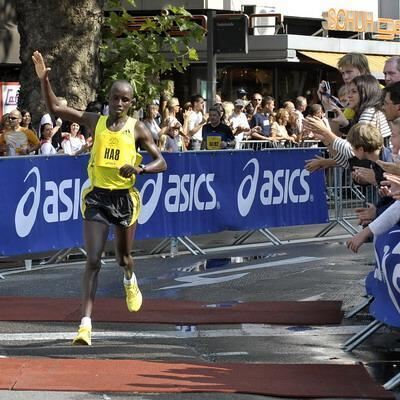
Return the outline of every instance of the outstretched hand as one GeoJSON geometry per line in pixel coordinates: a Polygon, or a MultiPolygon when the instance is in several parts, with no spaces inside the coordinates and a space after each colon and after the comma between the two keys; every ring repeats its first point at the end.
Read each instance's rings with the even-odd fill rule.
{"type": "Polygon", "coordinates": [[[41,80],[46,78],[50,70],[51,69],[46,67],[42,54],[38,51],[35,51],[32,56],[32,60],[34,64],[37,76],[41,80]]]}
{"type": "Polygon", "coordinates": [[[379,160],[376,161],[376,162],[385,172],[396,175],[400,175],[400,163],[398,162],[387,162],[379,160]]]}
{"type": "Polygon", "coordinates": [[[332,132],[330,130],[324,123],[321,118],[311,117],[306,117],[303,121],[303,129],[312,132],[316,138],[328,143],[333,142],[336,137],[336,135],[332,132]]]}

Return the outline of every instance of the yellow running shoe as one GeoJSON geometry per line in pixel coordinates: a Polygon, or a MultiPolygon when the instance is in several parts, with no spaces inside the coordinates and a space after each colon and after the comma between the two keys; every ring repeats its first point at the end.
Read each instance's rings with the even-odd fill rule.
{"type": "Polygon", "coordinates": [[[127,307],[130,312],[138,312],[141,307],[143,298],[137,283],[136,281],[134,284],[126,285],[125,283],[124,286],[126,294],[126,299],[127,307]]]}
{"type": "Polygon", "coordinates": [[[91,344],[91,328],[84,326],[80,326],[77,334],[72,343],[74,345],[86,345],[90,346],[91,344]]]}

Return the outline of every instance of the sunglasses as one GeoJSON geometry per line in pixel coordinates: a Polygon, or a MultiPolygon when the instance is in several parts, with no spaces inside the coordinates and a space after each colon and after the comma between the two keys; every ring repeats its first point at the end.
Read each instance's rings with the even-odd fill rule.
{"type": "Polygon", "coordinates": [[[17,120],[20,118],[16,117],[8,117],[8,120],[17,120]]]}

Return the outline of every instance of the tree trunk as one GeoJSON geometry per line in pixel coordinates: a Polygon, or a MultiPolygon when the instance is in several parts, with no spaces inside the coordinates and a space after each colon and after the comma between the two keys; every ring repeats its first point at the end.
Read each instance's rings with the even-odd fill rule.
{"type": "Polygon", "coordinates": [[[88,102],[95,100],[100,78],[100,70],[99,49],[101,42],[101,28],[103,21],[104,0],[16,0],[18,27],[21,38],[20,45],[21,72],[20,77],[21,89],[19,99],[19,106],[29,110],[32,114],[35,124],[40,118],[42,113],[46,111],[40,90],[40,83],[37,78],[31,58],[33,51],[38,50],[43,54],[46,64],[51,68],[50,77],[55,94],[66,98],[70,106],[81,109],[85,109],[88,102]]]}

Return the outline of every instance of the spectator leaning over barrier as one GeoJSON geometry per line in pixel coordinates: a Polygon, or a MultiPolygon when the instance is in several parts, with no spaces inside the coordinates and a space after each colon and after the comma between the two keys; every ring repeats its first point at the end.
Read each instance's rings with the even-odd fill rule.
{"type": "MultiPolygon", "coordinates": [[[[355,52],[351,52],[346,54],[338,60],[337,67],[342,76],[343,81],[347,90],[350,84],[354,78],[363,75],[370,74],[370,70],[368,60],[364,54],[355,52]]],[[[332,99],[330,91],[330,85],[325,81],[321,81],[317,93],[324,107],[325,111],[331,110],[338,106],[334,98],[332,99]]],[[[343,113],[344,117],[349,121],[353,119],[355,115],[355,111],[351,108],[347,107],[345,103],[341,102],[344,108],[343,113]]],[[[350,126],[346,127],[342,127],[341,132],[346,134],[350,127],[350,126]]],[[[336,128],[333,123],[335,133],[339,133],[336,128]]],[[[340,99],[339,93],[338,96],[340,99]]]]}
{"type": "MultiPolygon", "coordinates": [[[[348,98],[349,100],[349,106],[356,112],[353,122],[369,122],[376,126],[384,138],[389,138],[391,133],[390,127],[384,114],[381,110],[382,106],[382,92],[378,82],[372,75],[362,75],[353,79],[349,86],[348,98]]],[[[353,157],[352,149],[349,143],[345,140],[338,137],[330,131],[323,127],[322,134],[329,132],[328,144],[331,146],[331,150],[334,154],[333,159],[316,158],[312,160],[308,160],[305,167],[312,172],[313,171],[322,168],[326,168],[338,165],[345,167],[349,167],[348,160],[353,157]]],[[[335,120],[344,126],[350,124],[339,108],[335,107],[334,109],[337,116],[335,120]]],[[[312,118],[305,122],[305,126],[310,130],[314,132],[318,132],[318,126],[312,118]]]]}
{"type": "MultiPolygon", "coordinates": [[[[400,221],[400,170],[398,162],[396,163],[384,162],[379,160],[376,162],[384,171],[388,171],[384,173],[384,179],[381,183],[382,187],[381,190],[385,195],[393,197],[396,201],[351,240],[348,245],[353,251],[357,251],[361,245],[369,239],[372,235],[375,237],[385,233],[400,221]]],[[[392,122],[392,150],[394,159],[398,161],[398,157],[400,152],[400,117],[392,122]]]]}
{"type": "Polygon", "coordinates": [[[385,83],[387,87],[390,86],[395,83],[400,81],[400,56],[393,56],[386,60],[383,71],[385,79],[385,83]]]}
{"type": "Polygon", "coordinates": [[[82,194],[83,229],[87,258],[82,285],[82,318],[78,333],[72,344],[91,345],[91,317],[97,288],[98,276],[101,266],[101,257],[108,239],[110,224],[115,226],[116,261],[124,270],[123,286],[125,290],[128,311],[139,311],[142,304],[142,296],[134,272],[134,265],[131,254],[138,215],[140,211],[140,198],[138,190],[134,188],[137,175],[163,172],[166,168],[166,163],[154,142],[150,133],[143,123],[127,116],[134,99],[133,87],[125,80],[114,80],[108,95],[109,107],[109,116],[104,116],[75,109],[60,103],[52,90],[48,75],[50,68],[46,68],[42,55],[36,51],[32,57],[37,75],[40,80],[42,92],[49,111],[61,117],[88,127],[93,134],[93,145],[88,166],[89,185],[82,194]],[[148,152],[152,160],[147,165],[140,164],[141,158],[136,149],[136,144],[148,152]]]}
{"type": "Polygon", "coordinates": [[[7,155],[12,156],[27,155],[31,153],[36,152],[40,147],[40,142],[38,138],[35,133],[31,130],[20,126],[22,120],[22,116],[19,110],[16,109],[9,112],[8,117],[9,127],[10,129],[6,132],[3,135],[2,141],[7,145],[7,155]]]}
{"type": "Polygon", "coordinates": [[[225,124],[221,120],[221,112],[219,108],[212,106],[209,110],[209,122],[203,126],[203,139],[201,147],[202,149],[211,150],[217,150],[229,148],[234,147],[235,143],[235,139],[233,134],[231,128],[225,124]]]}
{"type": "MultiPolygon", "coordinates": [[[[376,127],[371,124],[359,123],[354,126],[350,130],[347,139],[351,145],[355,156],[361,160],[366,159],[370,161],[374,172],[376,184],[381,186],[386,184],[382,168],[379,166],[378,161],[383,160],[387,162],[392,158],[389,149],[383,147],[383,139],[376,127]]],[[[379,234],[384,232],[390,228],[390,226],[386,229],[387,219],[388,214],[393,216],[394,208],[398,210],[398,205],[393,204],[393,199],[389,200],[387,196],[389,194],[387,190],[383,190],[382,194],[387,197],[382,197],[382,201],[378,202],[376,209],[376,218],[372,215],[361,215],[360,222],[363,225],[368,225],[351,239],[347,243],[347,247],[356,253],[359,248],[370,236],[379,234]],[[386,224],[384,229],[382,224],[386,224]],[[380,218],[381,214],[384,217],[380,218]]],[[[396,144],[400,144],[397,135],[398,135],[400,126],[396,127],[396,144]]],[[[394,225],[399,219],[399,214],[396,218],[392,219],[394,225]]]]}

